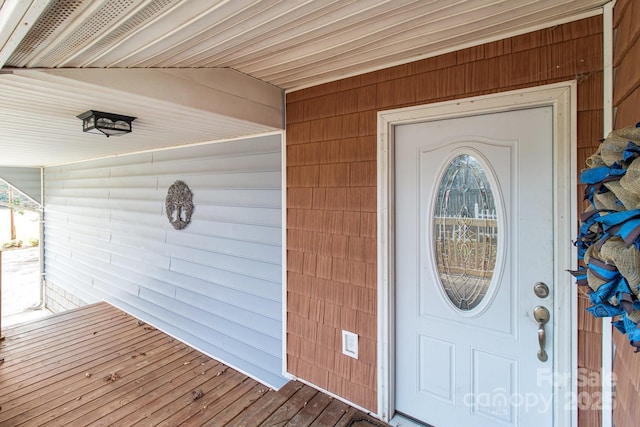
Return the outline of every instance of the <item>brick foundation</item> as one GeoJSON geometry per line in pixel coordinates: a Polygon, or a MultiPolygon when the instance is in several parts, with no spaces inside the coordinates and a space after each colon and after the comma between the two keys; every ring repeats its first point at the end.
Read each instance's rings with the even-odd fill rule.
{"type": "Polygon", "coordinates": [[[57,313],[82,306],[88,304],[80,299],[79,298],[60,287],[49,281],[46,281],[45,290],[45,305],[47,309],[54,313],[57,313]]]}

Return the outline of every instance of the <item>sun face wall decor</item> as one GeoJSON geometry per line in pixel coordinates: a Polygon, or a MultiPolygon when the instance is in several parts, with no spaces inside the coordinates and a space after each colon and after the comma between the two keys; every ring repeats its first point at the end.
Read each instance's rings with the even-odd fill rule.
{"type": "Polygon", "coordinates": [[[194,210],[193,195],[188,186],[182,180],[177,180],[169,187],[165,203],[167,217],[172,226],[177,230],[181,230],[187,227],[191,221],[192,214],[194,210]]]}

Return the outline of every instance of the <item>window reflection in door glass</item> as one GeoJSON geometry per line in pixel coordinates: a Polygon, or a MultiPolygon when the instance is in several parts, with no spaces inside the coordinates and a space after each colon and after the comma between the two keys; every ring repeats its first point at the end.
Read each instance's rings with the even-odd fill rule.
{"type": "Polygon", "coordinates": [[[462,154],[452,160],[442,177],[438,187],[433,221],[435,257],[439,279],[445,294],[455,307],[464,311],[472,310],[483,300],[491,282],[496,261],[498,228],[494,198],[485,170],[472,155],[462,154]]]}

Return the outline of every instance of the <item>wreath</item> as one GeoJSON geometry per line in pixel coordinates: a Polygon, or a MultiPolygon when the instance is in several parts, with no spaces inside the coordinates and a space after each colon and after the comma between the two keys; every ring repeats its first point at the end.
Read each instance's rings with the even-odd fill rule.
{"type": "Polygon", "coordinates": [[[614,319],[613,324],[622,334],[627,334],[631,345],[640,352],[640,225],[640,122],[636,126],[613,131],[601,143],[598,150],[586,160],[587,167],[580,173],[580,182],[586,185],[585,198],[590,204],[581,216],[579,233],[575,242],[582,265],[578,270],[570,272],[576,277],[577,284],[585,287],[592,305],[586,309],[596,317],[610,317],[614,319]]]}

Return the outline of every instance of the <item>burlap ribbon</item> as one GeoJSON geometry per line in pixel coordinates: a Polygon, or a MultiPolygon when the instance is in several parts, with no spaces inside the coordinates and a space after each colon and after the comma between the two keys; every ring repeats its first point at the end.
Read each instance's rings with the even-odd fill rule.
{"type": "Polygon", "coordinates": [[[640,159],[640,124],[635,127],[623,128],[610,133],[601,143],[597,151],[586,160],[587,168],[581,173],[581,182],[586,184],[585,199],[591,203],[581,218],[583,222],[576,242],[585,267],[571,273],[577,278],[578,284],[586,285],[592,304],[588,309],[595,317],[615,317],[619,319],[613,323],[622,332],[628,334],[631,344],[640,350],[640,264],[640,159]]]}

